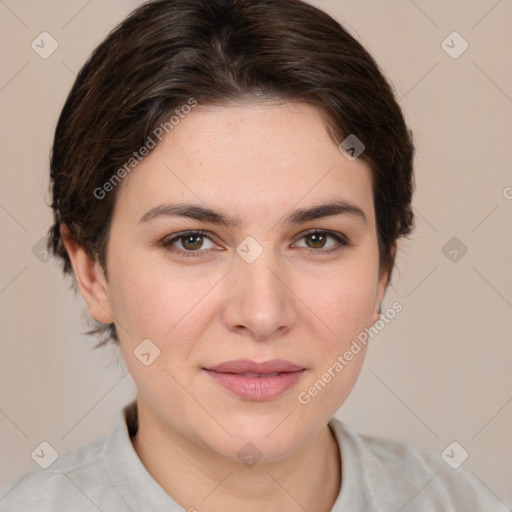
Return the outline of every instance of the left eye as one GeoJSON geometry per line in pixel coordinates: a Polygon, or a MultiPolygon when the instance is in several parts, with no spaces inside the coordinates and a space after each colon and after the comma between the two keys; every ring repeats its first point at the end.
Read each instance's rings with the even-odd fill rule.
{"type": "Polygon", "coordinates": [[[301,239],[310,240],[312,245],[305,246],[310,249],[322,249],[328,251],[336,248],[342,245],[346,245],[346,241],[339,236],[333,233],[322,231],[315,231],[304,234],[301,239]],[[325,247],[326,240],[330,239],[334,240],[334,242],[331,246],[325,247]],[[321,244],[321,247],[317,246],[321,244]]]}

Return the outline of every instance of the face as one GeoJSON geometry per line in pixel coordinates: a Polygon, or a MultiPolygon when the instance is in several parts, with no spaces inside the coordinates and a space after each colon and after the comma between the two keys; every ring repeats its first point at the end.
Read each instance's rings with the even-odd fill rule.
{"type": "Polygon", "coordinates": [[[328,136],[323,119],[316,108],[302,103],[264,103],[209,107],[197,106],[120,184],[106,257],[108,281],[97,264],[81,272],[80,262],[86,263],[86,255],[71,254],[76,273],[82,272],[81,290],[96,321],[115,322],[126,364],[138,388],[138,400],[155,423],[197,445],[234,459],[239,448],[249,441],[256,445],[266,460],[277,460],[294,452],[318,434],[349,394],[361,369],[366,348],[362,344],[350,360],[343,357],[359,334],[379,319],[376,311],[384,294],[388,274],[379,271],[379,257],[370,168],[359,158],[350,162],[328,136]]]}

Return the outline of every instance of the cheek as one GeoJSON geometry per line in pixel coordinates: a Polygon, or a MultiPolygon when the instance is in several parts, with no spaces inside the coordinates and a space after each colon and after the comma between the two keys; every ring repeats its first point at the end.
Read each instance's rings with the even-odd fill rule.
{"type": "Polygon", "coordinates": [[[141,339],[149,338],[162,345],[165,340],[172,340],[175,345],[187,344],[187,340],[192,340],[201,327],[200,319],[205,318],[204,311],[205,299],[214,282],[205,275],[198,275],[191,272],[169,272],[169,267],[158,265],[141,265],[132,264],[128,267],[119,265],[112,276],[109,295],[112,311],[118,322],[126,327],[125,337],[131,338],[130,345],[140,343],[141,339]]]}
{"type": "Polygon", "coordinates": [[[207,322],[203,300],[211,286],[208,279],[191,279],[189,275],[177,274],[170,275],[167,268],[148,268],[141,273],[125,268],[118,268],[117,276],[112,276],[112,304],[117,323],[125,327],[119,330],[121,348],[124,358],[140,392],[151,402],[159,392],[166,393],[171,390],[179,394],[179,387],[169,374],[179,376],[184,369],[188,369],[191,354],[202,336],[207,322]],[[150,352],[149,365],[146,367],[142,354],[150,352]]]}
{"type": "Polygon", "coordinates": [[[320,287],[316,287],[315,292],[310,294],[310,298],[314,303],[313,310],[318,313],[319,318],[325,323],[331,332],[334,343],[338,349],[351,340],[370,325],[371,317],[374,308],[377,289],[377,272],[372,270],[368,265],[360,264],[341,269],[336,276],[329,279],[320,287]]]}
{"type": "Polygon", "coordinates": [[[330,279],[322,289],[317,288],[314,297],[314,307],[310,308],[319,315],[315,322],[317,330],[311,334],[315,342],[313,355],[315,363],[309,376],[297,392],[297,400],[308,414],[317,414],[323,418],[334,414],[345,400],[354,386],[363,365],[367,347],[365,330],[369,327],[375,301],[377,273],[369,271],[368,265],[353,265],[348,269],[340,271],[336,279],[330,279]]]}

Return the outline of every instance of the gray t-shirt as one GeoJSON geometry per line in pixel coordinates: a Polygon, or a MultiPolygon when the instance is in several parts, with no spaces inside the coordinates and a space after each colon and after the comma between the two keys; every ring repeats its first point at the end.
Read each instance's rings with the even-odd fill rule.
{"type": "MultiPolygon", "coordinates": [[[[141,512],[181,512],[185,510],[171,498],[153,478],[139,459],[130,440],[137,428],[137,410],[135,400],[118,413],[114,427],[108,436],[63,453],[46,470],[37,466],[9,483],[0,493],[0,512],[122,512],[126,511],[141,512]]],[[[404,442],[358,434],[334,417],[329,424],[335,435],[340,448],[342,464],[342,487],[331,512],[511,512],[509,508],[473,476],[462,468],[451,469],[437,453],[425,453],[404,442]]],[[[201,512],[205,509],[197,504],[196,511],[201,512]]]]}

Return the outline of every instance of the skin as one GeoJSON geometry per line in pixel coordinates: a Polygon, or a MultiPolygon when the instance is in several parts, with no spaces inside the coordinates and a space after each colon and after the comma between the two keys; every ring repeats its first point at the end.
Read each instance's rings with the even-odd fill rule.
{"type": "Polygon", "coordinates": [[[390,272],[380,269],[370,167],[360,158],[349,162],[328,135],[323,118],[315,107],[302,103],[267,102],[196,108],[122,181],[114,210],[106,262],[108,281],[98,263],[61,228],[82,295],[93,317],[101,323],[115,322],[124,358],[138,389],[139,431],[132,441],[137,454],[158,483],[185,509],[216,511],[237,510],[330,511],[341,486],[339,450],[327,422],[348,396],[359,374],[365,354],[364,347],[307,406],[296,398],[326,372],[359,334],[379,319],[378,309],[386,289],[390,272]],[[284,359],[306,368],[296,386],[269,401],[244,400],[218,384],[202,368],[235,359],[265,360],[284,359]],[[178,216],[160,216],[143,223],[139,219],[158,204],[188,201],[239,217],[242,225],[234,228],[178,216]],[[300,225],[284,226],[279,223],[292,210],[325,203],[340,199],[360,207],[366,218],[346,213],[308,221],[300,225]],[[173,252],[160,242],[186,230],[204,229],[212,239],[175,240],[173,248],[201,254],[190,258],[173,252]],[[160,356],[146,367],[133,353],[143,339],[149,339],[160,349],[160,356]],[[237,254],[236,248],[251,235],[264,251],[250,264],[237,254]],[[249,441],[261,452],[261,460],[249,468],[240,463],[236,453],[249,441]],[[343,247],[329,236],[322,242],[302,233],[311,228],[342,234],[350,243],[343,247]],[[321,252],[339,246],[331,255],[321,252]]]}

